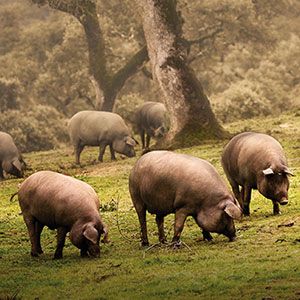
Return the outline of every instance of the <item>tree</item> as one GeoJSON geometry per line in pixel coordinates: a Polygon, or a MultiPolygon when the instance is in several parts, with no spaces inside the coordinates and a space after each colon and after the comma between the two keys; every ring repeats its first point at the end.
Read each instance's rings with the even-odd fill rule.
{"type": "Polygon", "coordinates": [[[176,10],[176,0],[142,0],[141,5],[145,37],[147,42],[148,52],[152,66],[152,73],[157,80],[162,91],[165,103],[170,114],[171,127],[166,139],[166,143],[181,144],[186,141],[190,144],[197,144],[205,136],[213,136],[218,137],[222,136],[224,132],[211,109],[210,103],[193,71],[188,64],[186,43],[182,36],[182,19],[180,15],[176,10]]]}
{"type": "Polygon", "coordinates": [[[133,75],[142,67],[144,62],[148,60],[148,56],[146,46],[144,46],[138,51],[118,70],[114,73],[108,69],[105,48],[105,42],[98,18],[96,1],[90,0],[32,0],[33,3],[40,5],[47,5],[50,7],[72,15],[80,22],[84,29],[88,46],[90,71],[92,78],[92,83],[94,84],[97,97],[95,108],[100,110],[112,111],[118,93],[124,85],[127,79],[133,75]]]}

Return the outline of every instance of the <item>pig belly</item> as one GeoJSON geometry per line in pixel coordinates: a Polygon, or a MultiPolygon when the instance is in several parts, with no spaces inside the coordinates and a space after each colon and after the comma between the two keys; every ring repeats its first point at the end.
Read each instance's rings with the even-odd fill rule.
{"type": "Polygon", "coordinates": [[[174,198],[158,196],[154,195],[146,195],[143,197],[143,201],[146,205],[146,207],[149,213],[154,214],[167,215],[175,212],[174,205],[174,198]]]}

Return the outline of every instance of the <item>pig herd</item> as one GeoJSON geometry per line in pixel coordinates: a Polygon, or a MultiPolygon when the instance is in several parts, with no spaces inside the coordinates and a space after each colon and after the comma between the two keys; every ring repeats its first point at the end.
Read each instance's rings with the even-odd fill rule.
{"type": "MultiPolygon", "coordinates": [[[[151,151],[139,158],[133,167],[129,176],[129,192],[139,220],[141,231],[141,241],[143,246],[149,245],[147,233],[146,212],[156,215],[159,241],[164,244],[166,240],[164,229],[164,217],[170,214],[175,214],[174,232],[172,243],[177,248],[180,244],[180,237],[186,218],[191,215],[202,231],[204,240],[212,240],[211,232],[225,235],[232,242],[236,237],[234,220],[250,214],[251,189],[257,189],[264,196],[273,202],[273,214],[280,214],[279,205],[288,204],[289,175],[293,175],[287,165],[287,161],[280,143],[269,135],[251,132],[246,132],[234,136],[225,147],[221,158],[222,166],[234,193],[229,192],[226,183],[210,163],[202,159],[169,151],[151,151]]],[[[61,258],[67,232],[73,245],[80,249],[81,256],[99,257],[100,252],[99,241],[103,234],[102,242],[108,242],[108,230],[99,213],[99,200],[94,190],[87,184],[77,179],[51,171],[40,171],[29,176],[20,186],[19,191],[12,196],[18,195],[19,202],[24,220],[27,227],[31,244],[31,256],[38,256],[43,253],[40,241],[41,232],[45,226],[57,230],[57,247],[53,258],[61,258]]],[[[134,148],[137,143],[123,119],[115,113],[91,111],[80,111],[70,119],[68,126],[70,138],[74,148],[76,164],[80,164],[80,155],[85,146],[99,146],[99,161],[103,162],[103,157],[106,147],[110,148],[111,159],[115,161],[115,152],[131,157],[135,156],[134,148]]],[[[166,109],[162,103],[147,102],[136,111],[136,127],[141,139],[143,149],[148,149],[151,137],[158,138],[163,136],[167,131],[166,109]]],[[[0,178],[4,178],[3,171],[21,178],[26,165],[11,136],[0,131],[0,178]]]]}

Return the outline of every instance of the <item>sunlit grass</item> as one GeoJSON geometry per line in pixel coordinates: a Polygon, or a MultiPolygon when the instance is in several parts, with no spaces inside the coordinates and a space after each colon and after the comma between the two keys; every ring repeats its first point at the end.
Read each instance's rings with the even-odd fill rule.
{"type": "MultiPolygon", "coordinates": [[[[140,248],[138,220],[130,199],[128,188],[128,175],[132,166],[137,158],[127,159],[111,162],[107,153],[102,164],[96,163],[98,148],[89,148],[82,153],[82,168],[75,166],[71,147],[53,151],[25,154],[25,158],[30,167],[26,175],[42,169],[49,169],[74,176],[90,184],[97,192],[101,201],[103,220],[109,225],[111,244],[101,245],[101,258],[95,260],[79,258],[79,251],[67,239],[63,260],[57,261],[52,260],[56,244],[55,232],[45,229],[42,236],[43,255],[35,260],[29,256],[30,245],[26,228],[17,201],[9,202],[10,195],[16,191],[18,185],[22,180],[11,178],[0,183],[0,298],[11,297],[17,292],[17,298],[32,299],[164,299],[293,299],[300,299],[300,117],[292,113],[275,118],[254,119],[247,121],[241,121],[227,125],[226,129],[233,133],[248,130],[267,132],[275,136],[284,146],[290,165],[296,176],[291,178],[290,203],[282,208],[282,215],[272,216],[272,202],[264,198],[258,192],[254,192],[251,204],[251,216],[236,223],[238,238],[237,242],[229,243],[225,237],[213,234],[214,242],[199,241],[201,232],[191,217],[186,222],[182,238],[186,246],[174,251],[171,247],[158,245],[148,250],[140,248]]],[[[224,176],[220,163],[221,150],[227,141],[211,141],[195,147],[176,150],[185,153],[206,159],[215,165],[219,172],[224,176]]],[[[149,239],[152,245],[158,243],[155,217],[147,214],[149,239]]],[[[167,216],[166,221],[166,231],[170,241],[172,234],[173,216],[167,216]]]]}

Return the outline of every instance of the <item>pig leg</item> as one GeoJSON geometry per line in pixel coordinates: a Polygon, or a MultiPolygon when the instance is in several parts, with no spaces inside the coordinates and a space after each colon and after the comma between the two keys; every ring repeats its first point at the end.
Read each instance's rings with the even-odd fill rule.
{"type": "Polygon", "coordinates": [[[174,243],[179,246],[180,244],[180,239],[181,233],[183,229],[184,225],[184,223],[188,215],[185,209],[180,209],[175,212],[174,235],[172,240],[172,243],[174,243]]]}
{"type": "Polygon", "coordinates": [[[42,247],[41,249],[41,244],[40,239],[41,233],[43,229],[44,225],[43,226],[40,222],[36,221],[35,226],[35,231],[37,242],[37,252],[40,254],[44,253],[43,252],[42,247]]]}
{"type": "Polygon", "coordinates": [[[239,202],[241,206],[243,200],[241,199],[243,199],[241,193],[239,189],[239,187],[238,183],[233,180],[229,179],[230,184],[232,188],[232,190],[236,199],[239,201],[239,202]]]}
{"type": "Polygon", "coordinates": [[[62,257],[62,253],[65,242],[65,238],[68,231],[65,227],[59,227],[57,230],[57,247],[54,255],[54,259],[61,259],[62,257]]]}
{"type": "Polygon", "coordinates": [[[113,149],[112,145],[109,145],[111,156],[111,160],[116,160],[115,153],[114,149],[113,149]]]}
{"type": "Polygon", "coordinates": [[[74,148],[75,156],[76,165],[77,163],[79,166],[80,162],[80,155],[84,148],[84,145],[81,145],[80,142],[80,140],[74,148]]]}
{"type": "Polygon", "coordinates": [[[159,239],[160,243],[165,243],[166,241],[164,230],[164,216],[160,215],[156,215],[156,222],[158,227],[159,239]]]}
{"type": "Polygon", "coordinates": [[[4,179],[3,168],[2,169],[2,164],[0,161],[0,180],[4,179]]]}
{"type": "Polygon", "coordinates": [[[141,242],[142,246],[148,246],[149,244],[148,238],[147,236],[147,232],[146,213],[146,209],[144,205],[139,203],[136,203],[136,200],[135,203],[134,203],[136,211],[138,215],[141,231],[141,242]]]}
{"type": "Polygon", "coordinates": [[[207,231],[203,230],[202,232],[203,236],[203,239],[208,241],[212,241],[213,238],[212,238],[211,234],[207,231]]]}
{"type": "Polygon", "coordinates": [[[243,186],[243,204],[242,206],[244,215],[249,216],[250,214],[250,208],[251,192],[251,187],[247,186],[243,186]]]}
{"type": "Polygon", "coordinates": [[[149,148],[150,140],[150,134],[147,134],[146,137],[146,148],[148,149],[149,148]]]}
{"type": "Polygon", "coordinates": [[[35,228],[36,228],[35,226],[36,220],[31,216],[29,216],[23,215],[25,223],[27,227],[31,244],[31,256],[35,257],[39,256],[38,249],[38,245],[36,233],[35,228]]]}
{"type": "Polygon", "coordinates": [[[140,134],[141,139],[142,143],[142,149],[145,149],[145,132],[143,129],[140,134]]]}
{"type": "MultiPolygon", "coordinates": [[[[203,240],[211,241],[213,239],[211,235],[208,231],[204,230],[202,230],[203,240]]],[[[201,227],[198,221],[196,216],[194,216],[194,219],[197,225],[201,228],[201,227]]]]}
{"type": "Polygon", "coordinates": [[[274,201],[273,202],[273,214],[276,215],[277,215],[281,213],[280,210],[278,202],[274,201]]]}
{"type": "Polygon", "coordinates": [[[100,144],[99,151],[100,149],[98,159],[100,162],[103,162],[103,158],[105,150],[107,145],[102,144],[101,146],[100,144]]]}

